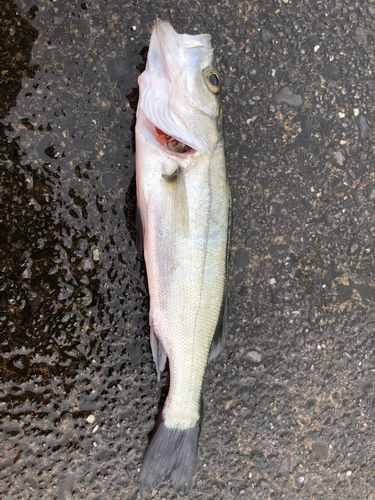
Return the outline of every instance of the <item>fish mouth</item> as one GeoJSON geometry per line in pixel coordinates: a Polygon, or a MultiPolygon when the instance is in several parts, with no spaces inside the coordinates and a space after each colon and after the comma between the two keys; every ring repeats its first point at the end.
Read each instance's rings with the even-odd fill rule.
{"type": "Polygon", "coordinates": [[[142,108],[138,107],[137,114],[137,123],[136,127],[141,127],[145,138],[155,146],[162,149],[168,153],[184,157],[195,154],[198,150],[184,141],[179,139],[165,131],[148,118],[146,114],[142,108]]]}
{"type": "Polygon", "coordinates": [[[196,150],[187,144],[182,142],[170,135],[164,132],[160,129],[154,125],[155,133],[155,137],[156,141],[166,149],[175,153],[182,155],[195,154],[196,150]]]}

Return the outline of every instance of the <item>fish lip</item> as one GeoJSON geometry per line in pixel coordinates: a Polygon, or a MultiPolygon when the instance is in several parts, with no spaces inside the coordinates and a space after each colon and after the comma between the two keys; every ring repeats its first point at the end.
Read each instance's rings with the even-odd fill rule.
{"type": "MultiPolygon", "coordinates": [[[[156,55],[156,59],[161,68],[163,72],[168,76],[169,82],[172,82],[172,76],[170,68],[166,59],[166,54],[171,53],[173,54],[173,49],[167,46],[169,44],[173,47],[175,47],[175,38],[170,34],[166,28],[168,26],[167,23],[157,18],[154,23],[154,28],[152,33],[152,37],[150,43],[149,52],[153,50],[156,55]],[[160,47],[160,51],[156,50],[160,47]]],[[[169,26],[173,31],[176,36],[177,34],[170,24],[169,26]]],[[[147,66],[149,63],[149,57],[147,60],[147,66]]]]}
{"type": "MultiPolygon", "coordinates": [[[[182,64],[184,57],[184,53],[188,54],[192,51],[189,49],[203,49],[202,54],[196,58],[189,57],[189,61],[196,69],[207,53],[214,51],[211,45],[211,35],[207,34],[191,35],[177,33],[168,21],[163,21],[157,18],[154,23],[153,36],[160,45],[161,51],[164,57],[165,64],[163,69],[167,71],[170,79],[173,80],[173,70],[168,60],[169,59],[174,62],[173,66],[179,66],[182,64]]],[[[152,42],[150,45],[150,50],[151,48],[152,42]]]]}
{"type": "Polygon", "coordinates": [[[171,73],[165,57],[167,50],[167,45],[165,42],[164,38],[168,36],[163,27],[164,22],[157,18],[154,23],[154,28],[152,32],[146,66],[146,69],[151,68],[152,65],[156,63],[160,66],[170,82],[172,81],[171,73]],[[151,61],[149,55],[154,55],[155,59],[151,61]]]}

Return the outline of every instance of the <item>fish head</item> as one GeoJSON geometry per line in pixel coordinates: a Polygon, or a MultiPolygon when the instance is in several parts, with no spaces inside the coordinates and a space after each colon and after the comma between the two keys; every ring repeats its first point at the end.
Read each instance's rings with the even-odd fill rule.
{"type": "Polygon", "coordinates": [[[148,130],[151,137],[165,148],[184,155],[197,152],[203,154],[212,152],[222,135],[221,124],[220,80],[215,65],[213,48],[211,46],[211,36],[207,34],[199,35],[178,34],[168,22],[156,20],[152,34],[145,71],[139,77],[140,96],[137,113],[137,120],[142,119],[148,130]]]}

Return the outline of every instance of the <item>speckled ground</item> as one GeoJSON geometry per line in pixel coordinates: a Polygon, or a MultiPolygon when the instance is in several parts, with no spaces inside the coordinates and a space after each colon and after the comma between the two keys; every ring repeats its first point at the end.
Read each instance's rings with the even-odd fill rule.
{"type": "MultiPolygon", "coordinates": [[[[165,391],[166,374],[158,385],[149,345],[147,285],[144,264],[135,251],[135,190],[134,129],[138,74],[143,70],[152,23],[156,16],[170,20],[178,32],[212,33],[222,79],[228,173],[234,202],[233,234],[229,287],[230,339],[224,351],[208,368],[204,388],[204,420],[191,499],[375,500],[375,314],[374,310],[375,176],[373,127],[375,95],[375,2],[371,0],[258,0],[235,3],[224,1],[90,1],[5,0],[0,6],[0,161],[0,256],[1,260],[0,297],[0,499],[138,499],[137,478],[140,461],[165,391]]],[[[164,480],[149,498],[171,500],[178,496],[164,480]]]]}

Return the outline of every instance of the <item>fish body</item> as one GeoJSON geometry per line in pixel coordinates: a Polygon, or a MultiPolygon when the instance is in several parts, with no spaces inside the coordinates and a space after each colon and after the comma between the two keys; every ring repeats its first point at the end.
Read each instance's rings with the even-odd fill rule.
{"type": "Polygon", "coordinates": [[[222,117],[219,93],[220,83],[216,69],[209,35],[178,35],[169,23],[157,20],[152,33],[146,68],[139,78],[140,97],[137,112],[136,139],[137,225],[137,244],[144,249],[150,297],[150,309],[149,316],[152,350],[159,378],[168,357],[170,374],[169,392],[160,417],[143,459],[139,480],[140,490],[149,490],[155,487],[164,476],[169,477],[177,490],[186,493],[190,487],[194,470],[200,426],[202,385],[208,359],[216,356],[225,345],[228,333],[226,315],[226,282],[229,239],[230,193],[226,175],[222,129],[222,117]]]}

